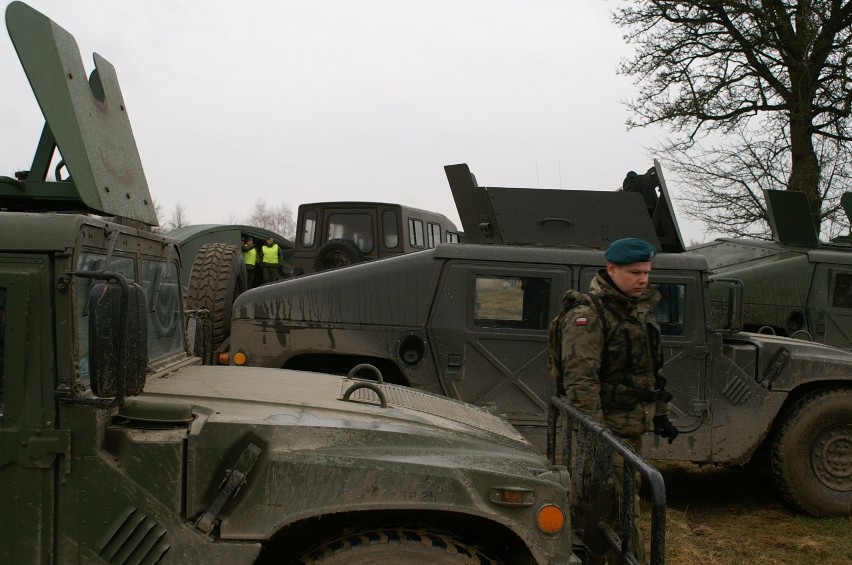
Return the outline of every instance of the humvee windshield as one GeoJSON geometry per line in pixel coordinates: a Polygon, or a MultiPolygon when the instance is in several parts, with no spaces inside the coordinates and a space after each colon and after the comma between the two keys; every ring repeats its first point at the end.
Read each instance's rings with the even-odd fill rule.
{"type": "MultiPolygon", "coordinates": [[[[176,262],[148,259],[142,259],[142,276],[140,281],[137,272],[135,257],[115,254],[104,268],[107,255],[100,251],[86,251],[81,254],[78,264],[78,271],[94,271],[103,270],[121,273],[130,282],[141,282],[145,297],[145,305],[148,339],[148,357],[151,364],[156,365],[157,361],[178,353],[184,353],[179,272],[176,262]]],[[[77,278],[77,289],[76,304],[78,309],[77,328],[79,351],[80,378],[85,384],[89,383],[88,350],[88,299],[90,290],[98,281],[91,279],[77,278]]]]}

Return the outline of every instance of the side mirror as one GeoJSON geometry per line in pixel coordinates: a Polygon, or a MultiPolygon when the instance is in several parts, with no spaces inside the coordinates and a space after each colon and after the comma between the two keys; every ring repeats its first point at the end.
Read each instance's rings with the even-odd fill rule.
{"type": "Polygon", "coordinates": [[[89,352],[90,386],[94,395],[101,398],[115,397],[115,403],[120,404],[126,396],[138,395],[143,390],[147,374],[148,344],[144,291],[140,285],[128,282],[119,274],[119,285],[112,282],[99,282],[92,287],[89,296],[89,352]]]}
{"type": "Polygon", "coordinates": [[[720,278],[712,280],[714,284],[728,283],[728,287],[724,325],[720,330],[735,333],[742,331],[743,326],[744,312],[743,290],[744,286],[742,281],[737,279],[729,279],[720,278]]]}

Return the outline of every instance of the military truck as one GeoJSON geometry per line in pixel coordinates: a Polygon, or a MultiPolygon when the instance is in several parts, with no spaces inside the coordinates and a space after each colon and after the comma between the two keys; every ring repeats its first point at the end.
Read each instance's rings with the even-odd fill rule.
{"type": "Polygon", "coordinates": [[[548,376],[546,349],[549,323],[561,310],[561,296],[567,288],[586,289],[597,271],[605,265],[603,250],[614,238],[639,235],[664,250],[654,258],[652,280],[663,296],[656,313],[662,329],[667,388],[674,396],[671,419],[682,435],[671,445],[651,435],[645,439],[643,455],[650,459],[739,464],[747,462],[763,444],[770,446],[775,479],[783,496],[802,511],[818,516],[849,515],[852,501],[852,353],[820,344],[767,335],[741,332],[743,287],[738,281],[714,280],[727,293],[726,318],[714,328],[710,315],[710,273],[704,256],[682,252],[683,246],[658,163],[642,182],[657,185],[651,199],[634,189],[609,192],[478,187],[466,164],[445,167],[467,236],[479,242],[440,246],[423,252],[293,280],[244,294],[235,303],[232,321],[231,359],[246,365],[345,373],[362,362],[376,365],[388,381],[485,406],[492,405],[538,446],[543,446],[548,400],[555,390],[548,376]]]}
{"type": "MultiPolygon", "coordinates": [[[[279,270],[279,278],[284,279],[292,275],[292,261],[294,246],[293,242],[278,233],[257,226],[237,224],[196,224],[182,227],[168,232],[167,236],[175,240],[178,244],[181,255],[182,266],[181,273],[181,281],[184,286],[188,287],[193,264],[199,253],[205,245],[214,244],[226,244],[234,247],[235,257],[239,257],[243,241],[251,237],[258,248],[271,237],[276,244],[283,250],[284,261],[279,270]]],[[[261,269],[256,269],[252,280],[246,280],[237,294],[245,290],[262,284],[261,269]]],[[[234,284],[239,287],[240,282],[235,275],[234,284]]],[[[236,274],[240,272],[239,266],[231,270],[236,274]]]]}
{"type": "MultiPolygon", "coordinates": [[[[852,350],[852,247],[849,236],[841,236],[829,242],[819,242],[810,217],[807,199],[801,192],[764,190],[774,241],[724,238],[689,248],[688,252],[706,256],[712,278],[736,278],[744,282],[744,330],[793,337],[852,350]]],[[[852,192],[841,198],[848,217],[852,211],[852,192]]],[[[714,307],[718,310],[725,300],[724,296],[713,295],[714,307]]]]}
{"type": "Polygon", "coordinates": [[[297,234],[293,258],[295,275],[299,275],[352,265],[362,262],[433,248],[439,243],[459,242],[459,233],[455,225],[443,215],[398,204],[373,202],[317,202],[299,205],[297,217],[297,234]]]}
{"type": "Polygon", "coordinates": [[[503,420],[479,407],[389,384],[291,371],[202,366],[186,347],[195,333],[207,331],[204,312],[184,313],[177,242],[150,230],[157,220],[114,67],[98,54],[88,81],[73,35],[23,3],[14,2],[5,10],[8,30],[46,121],[30,171],[0,178],[0,451],[0,563],[347,563],[381,561],[397,563],[581,563],[573,548],[567,469],[542,456],[503,420]],[[67,175],[48,182],[49,164],[59,157],[67,175]]]}

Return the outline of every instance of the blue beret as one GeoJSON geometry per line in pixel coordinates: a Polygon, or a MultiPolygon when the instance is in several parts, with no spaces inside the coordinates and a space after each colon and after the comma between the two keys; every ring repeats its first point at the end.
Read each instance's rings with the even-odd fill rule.
{"type": "Polygon", "coordinates": [[[649,261],[655,256],[656,252],[655,247],[646,241],[638,238],[624,238],[613,241],[607,248],[605,252],[606,261],[616,264],[622,265],[639,262],[645,262],[649,261]]]}

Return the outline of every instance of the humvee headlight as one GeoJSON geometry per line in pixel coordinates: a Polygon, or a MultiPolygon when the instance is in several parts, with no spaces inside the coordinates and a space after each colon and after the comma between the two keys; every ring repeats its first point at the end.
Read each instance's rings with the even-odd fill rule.
{"type": "Polygon", "coordinates": [[[241,351],[237,351],[233,356],[233,360],[234,364],[240,366],[244,365],[247,361],[247,357],[245,353],[241,351]]]}
{"type": "Polygon", "coordinates": [[[530,489],[522,487],[492,487],[489,500],[493,503],[504,506],[532,506],[535,502],[535,493],[530,489]]]}
{"type": "Polygon", "coordinates": [[[547,504],[538,509],[536,516],[536,522],[537,526],[543,533],[550,534],[555,534],[562,530],[565,523],[565,515],[561,508],[552,504],[547,504]]]}

